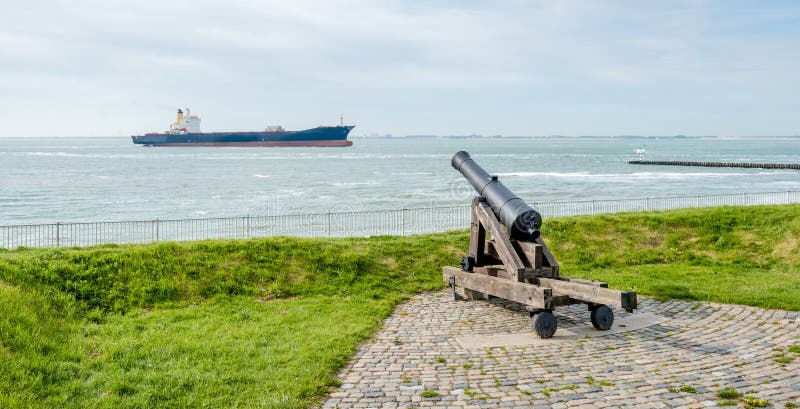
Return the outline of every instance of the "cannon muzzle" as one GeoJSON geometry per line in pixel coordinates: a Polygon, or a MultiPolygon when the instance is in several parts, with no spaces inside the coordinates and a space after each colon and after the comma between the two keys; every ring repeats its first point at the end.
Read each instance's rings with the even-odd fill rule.
{"type": "Polygon", "coordinates": [[[452,158],[451,165],[462,174],[478,193],[487,200],[497,218],[509,231],[511,237],[524,241],[532,241],[538,238],[540,234],[540,228],[542,220],[541,216],[537,211],[511,192],[507,187],[489,174],[471,158],[467,152],[459,151],[452,158]]]}

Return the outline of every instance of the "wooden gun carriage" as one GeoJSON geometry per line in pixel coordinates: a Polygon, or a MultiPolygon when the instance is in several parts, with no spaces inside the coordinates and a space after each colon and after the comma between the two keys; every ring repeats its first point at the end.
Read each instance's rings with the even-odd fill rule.
{"type": "Polygon", "coordinates": [[[443,278],[451,286],[454,299],[478,299],[490,296],[506,299],[525,305],[530,314],[532,327],[540,338],[551,338],[557,329],[557,321],[552,312],[555,307],[581,303],[588,305],[592,325],[599,330],[608,330],[613,325],[614,315],[611,307],[618,307],[630,312],[637,307],[636,293],[609,289],[606,283],[560,276],[558,264],[540,236],[541,215],[505,187],[495,176],[491,176],[469,157],[468,152],[460,151],[453,156],[451,163],[454,168],[460,171],[480,195],[473,200],[471,210],[471,221],[469,254],[462,259],[461,267],[443,267],[443,278]]]}

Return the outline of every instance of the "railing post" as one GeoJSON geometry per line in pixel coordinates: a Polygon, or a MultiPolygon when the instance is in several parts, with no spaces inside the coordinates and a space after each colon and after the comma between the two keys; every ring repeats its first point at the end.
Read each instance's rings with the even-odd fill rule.
{"type": "MultiPolygon", "coordinates": [[[[146,225],[151,225],[150,241],[160,241],[160,219],[149,220],[132,222],[58,223],[18,226],[0,226],[0,247],[11,246],[12,242],[19,245],[54,246],[102,244],[106,238],[112,243],[136,242],[146,243],[146,225]],[[67,228],[66,237],[62,237],[62,224],[67,228]],[[105,232],[106,225],[110,231],[105,232]]],[[[800,201],[800,191],[794,190],[735,194],[681,196],[672,198],[654,198],[662,202],[650,203],[650,197],[614,200],[589,200],[591,214],[596,215],[603,212],[618,212],[622,206],[636,206],[644,198],[646,212],[655,209],[670,209],[706,205],[735,205],[796,203],[800,201]]],[[[425,230],[418,228],[420,223],[430,226],[445,226],[452,228],[451,224],[457,215],[459,220],[462,206],[445,209],[435,208],[410,208],[394,209],[380,214],[384,223],[368,223],[369,227],[364,230],[375,234],[400,234],[404,236],[425,230]],[[391,226],[398,211],[402,212],[400,229],[391,226]],[[441,220],[437,217],[440,211],[449,213],[441,220]],[[419,212],[413,215],[409,211],[419,212]]],[[[173,220],[174,226],[167,225],[165,240],[175,240],[172,233],[177,233],[180,240],[208,239],[213,236],[211,226],[216,219],[173,220]],[[194,230],[205,222],[206,230],[194,230]]],[[[334,237],[333,212],[329,210],[325,213],[301,214],[268,217],[274,222],[261,228],[274,234],[274,230],[292,227],[298,217],[314,216],[314,226],[321,215],[328,218],[321,227],[326,229],[327,237],[334,237]]],[[[532,203],[535,207],[548,209],[552,205],[558,205],[552,209],[553,216],[576,214],[575,209],[582,209],[588,200],[576,201],[532,203]]],[[[370,212],[342,213],[337,222],[337,235],[356,233],[345,223],[348,214],[360,225],[374,215],[371,211],[370,212]]],[[[249,214],[242,217],[225,218],[227,228],[236,220],[242,220],[244,234],[248,238],[259,234],[257,221],[249,214]]]]}

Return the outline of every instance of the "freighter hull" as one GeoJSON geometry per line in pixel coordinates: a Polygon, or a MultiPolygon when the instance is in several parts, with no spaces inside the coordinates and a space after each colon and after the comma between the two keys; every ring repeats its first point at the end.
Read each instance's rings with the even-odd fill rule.
{"type": "Polygon", "coordinates": [[[354,126],[330,126],[328,127],[320,127],[299,131],[232,132],[217,132],[205,133],[201,132],[176,134],[170,133],[151,133],[132,137],[133,143],[149,146],[234,146],[238,147],[265,146],[317,146],[328,147],[353,145],[346,137],[354,126]]]}

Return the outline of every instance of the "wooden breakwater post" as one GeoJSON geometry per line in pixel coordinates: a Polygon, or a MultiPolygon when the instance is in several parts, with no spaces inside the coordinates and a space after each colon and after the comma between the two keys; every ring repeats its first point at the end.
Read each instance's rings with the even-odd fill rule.
{"type": "Polygon", "coordinates": [[[686,161],[662,161],[640,160],[632,160],[627,163],[635,165],[655,165],[678,166],[712,167],[750,168],[769,169],[793,169],[800,170],[800,163],[794,164],[768,163],[731,162],[708,162],[686,161]]]}

